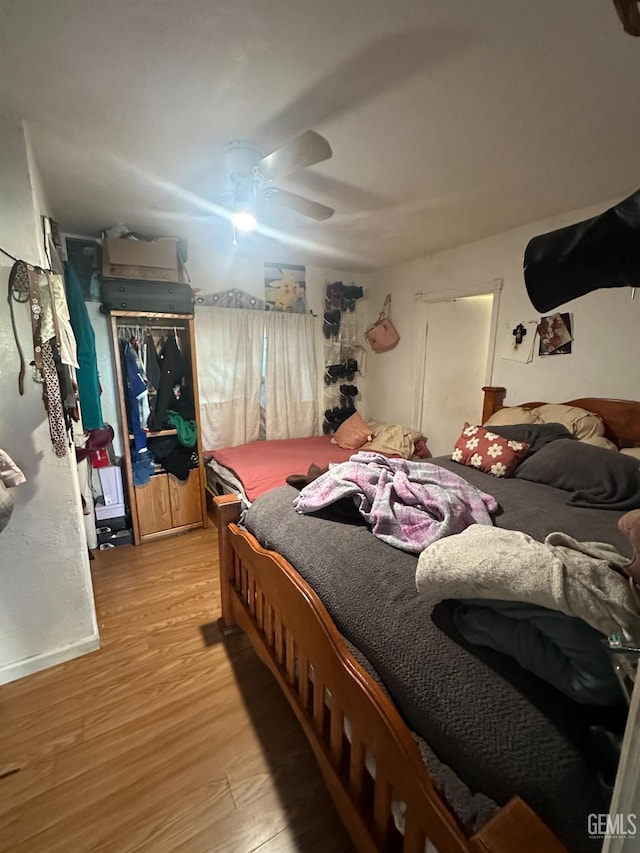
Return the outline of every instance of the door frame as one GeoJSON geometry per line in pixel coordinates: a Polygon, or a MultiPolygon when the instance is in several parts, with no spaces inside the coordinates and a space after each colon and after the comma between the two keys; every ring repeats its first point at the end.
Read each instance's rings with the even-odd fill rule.
{"type": "Polygon", "coordinates": [[[415,294],[416,309],[415,314],[414,356],[412,411],[411,419],[415,429],[420,429],[424,398],[424,378],[427,347],[429,304],[437,302],[445,302],[472,296],[485,295],[493,295],[492,310],[484,385],[491,385],[495,358],[500,297],[504,282],[501,277],[477,285],[430,292],[419,292],[415,294]]]}

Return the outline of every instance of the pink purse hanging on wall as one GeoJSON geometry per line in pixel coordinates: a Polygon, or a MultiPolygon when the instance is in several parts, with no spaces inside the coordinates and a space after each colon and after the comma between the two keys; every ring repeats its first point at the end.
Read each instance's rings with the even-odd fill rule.
{"type": "Polygon", "coordinates": [[[389,351],[397,345],[400,339],[400,335],[393,324],[390,318],[390,313],[391,297],[389,293],[386,298],[381,312],[377,321],[370,326],[365,332],[365,336],[373,351],[377,353],[389,351]]]}

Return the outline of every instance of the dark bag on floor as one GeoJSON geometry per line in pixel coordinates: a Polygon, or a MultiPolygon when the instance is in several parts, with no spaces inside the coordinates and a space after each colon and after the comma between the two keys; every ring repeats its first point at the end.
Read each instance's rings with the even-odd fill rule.
{"type": "Polygon", "coordinates": [[[103,304],[101,309],[102,313],[108,313],[112,310],[143,311],[166,313],[193,314],[193,291],[188,284],[159,282],[159,281],[148,282],[102,279],[101,294],[103,304]]]}
{"type": "Polygon", "coordinates": [[[524,254],[524,277],[530,300],[539,312],[546,313],[569,301],[601,288],[640,285],[640,189],[628,198],[596,217],[534,238],[529,243],[524,254]]]}

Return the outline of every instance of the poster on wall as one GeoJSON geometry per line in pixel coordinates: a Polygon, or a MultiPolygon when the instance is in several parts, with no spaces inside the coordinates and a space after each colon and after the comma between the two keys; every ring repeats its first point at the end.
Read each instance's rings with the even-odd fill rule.
{"type": "Polygon", "coordinates": [[[527,364],[532,362],[535,354],[535,345],[537,341],[537,334],[538,320],[526,320],[514,326],[513,320],[502,325],[500,358],[527,364]],[[518,326],[525,331],[517,336],[518,326]]]}
{"type": "Polygon", "coordinates": [[[301,314],[306,314],[308,311],[306,293],[306,266],[289,264],[265,262],[264,267],[265,299],[266,309],[301,314]]]}
{"type": "Polygon", "coordinates": [[[548,316],[542,317],[537,329],[539,336],[539,356],[544,356],[566,354],[571,354],[572,348],[572,317],[570,313],[556,313],[548,316]]]}

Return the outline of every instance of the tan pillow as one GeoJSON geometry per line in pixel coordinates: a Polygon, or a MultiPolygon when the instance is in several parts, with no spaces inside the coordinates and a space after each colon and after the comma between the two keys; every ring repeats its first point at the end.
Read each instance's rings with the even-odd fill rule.
{"type": "Polygon", "coordinates": [[[342,448],[355,450],[360,448],[371,439],[371,431],[368,425],[362,418],[358,412],[354,412],[337,430],[332,441],[342,448]]]}
{"type": "Polygon", "coordinates": [[[629,448],[623,448],[619,451],[622,453],[630,456],[637,459],[640,459],[640,447],[633,447],[629,448]]]}
{"type": "Polygon", "coordinates": [[[368,452],[377,452],[392,456],[400,456],[407,459],[413,455],[415,441],[423,435],[421,433],[413,431],[398,424],[377,424],[373,438],[364,449],[368,452]]]}
{"type": "Polygon", "coordinates": [[[603,436],[591,436],[586,438],[580,439],[583,443],[592,445],[617,452],[619,451],[615,443],[603,436]]]}
{"type": "Polygon", "coordinates": [[[485,422],[484,426],[491,426],[539,423],[541,422],[536,412],[536,409],[531,410],[518,406],[513,407],[506,407],[498,410],[485,422]]]}
{"type": "Polygon", "coordinates": [[[581,408],[559,404],[546,404],[538,407],[534,410],[542,423],[562,423],[576,438],[581,439],[604,435],[604,424],[599,416],[581,408]]]}

